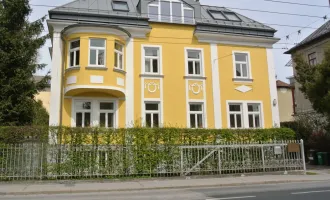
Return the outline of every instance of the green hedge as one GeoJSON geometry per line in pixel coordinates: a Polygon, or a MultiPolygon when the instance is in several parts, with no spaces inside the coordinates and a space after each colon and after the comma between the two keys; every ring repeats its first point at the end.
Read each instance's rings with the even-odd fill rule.
{"type": "Polygon", "coordinates": [[[141,128],[119,129],[86,128],[57,127],[0,127],[0,143],[20,143],[29,140],[40,142],[48,142],[48,135],[52,135],[52,140],[57,140],[57,143],[78,145],[81,144],[91,144],[95,145],[108,144],[133,144],[137,145],[156,144],[213,144],[220,142],[258,142],[276,140],[292,140],[296,139],[295,133],[292,129],[286,128],[258,129],[244,129],[240,130],[228,129],[191,129],[169,128],[141,128]]]}

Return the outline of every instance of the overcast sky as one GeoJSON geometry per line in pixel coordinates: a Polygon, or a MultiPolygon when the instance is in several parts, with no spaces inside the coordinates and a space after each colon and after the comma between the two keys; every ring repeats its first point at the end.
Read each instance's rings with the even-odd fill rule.
{"type": "MultiPolygon", "coordinates": [[[[294,5],[271,2],[264,0],[200,0],[202,4],[208,5],[221,6],[233,8],[238,8],[258,10],[264,10],[278,12],[292,13],[315,16],[319,16],[321,17],[327,15],[330,19],[330,9],[326,7],[318,7],[294,5]]],[[[233,9],[233,10],[252,19],[263,23],[274,24],[282,24],[307,27],[306,26],[314,22],[315,22],[311,27],[316,28],[320,27],[326,21],[323,19],[308,17],[285,15],[276,14],[233,9]]],[[[270,25],[277,30],[276,37],[283,39],[278,43],[288,43],[293,44],[299,42],[313,32],[316,29],[309,29],[309,28],[301,30],[301,34],[297,35],[300,28],[289,27],[270,25]],[[289,40],[286,39],[286,35],[291,34],[292,33],[289,40]]],[[[282,54],[286,50],[278,49],[274,49],[275,64],[276,66],[276,72],[279,80],[287,81],[286,77],[291,76],[292,74],[292,68],[285,67],[285,64],[290,60],[290,56],[282,54]]],[[[40,62],[48,64],[47,69],[46,69],[37,73],[42,75],[51,69],[51,60],[48,48],[51,45],[49,40],[46,45],[40,50],[40,62]]],[[[73,0],[30,0],[31,4],[59,6],[70,2],[73,0]]],[[[33,6],[33,13],[29,20],[35,20],[45,15],[47,15],[50,8],[44,7],[37,7],[33,6]]],[[[282,1],[302,3],[303,4],[312,4],[325,6],[329,4],[329,0],[282,0],[282,1]]],[[[280,48],[291,47],[294,45],[276,44],[273,48],[280,48]]]]}

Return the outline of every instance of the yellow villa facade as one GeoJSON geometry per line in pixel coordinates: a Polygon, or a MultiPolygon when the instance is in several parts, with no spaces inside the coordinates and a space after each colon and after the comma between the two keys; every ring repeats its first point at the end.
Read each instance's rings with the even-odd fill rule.
{"type": "Polygon", "coordinates": [[[52,33],[52,71],[50,109],[50,125],[59,125],[77,127],[98,126],[112,128],[122,128],[140,125],[150,127],[227,128],[270,128],[279,126],[279,117],[274,64],[272,52],[272,45],[279,40],[274,37],[275,30],[239,14],[223,8],[202,5],[196,0],[118,0],[114,1],[94,0],[79,0],[49,11],[48,25],[52,33]]]}

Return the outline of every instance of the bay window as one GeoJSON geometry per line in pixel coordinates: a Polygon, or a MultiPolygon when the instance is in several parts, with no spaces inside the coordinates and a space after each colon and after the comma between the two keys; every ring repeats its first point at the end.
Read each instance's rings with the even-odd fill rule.
{"type": "Polygon", "coordinates": [[[80,40],[74,40],[76,41],[71,41],[70,43],[70,47],[69,54],[70,58],[69,67],[78,67],[80,63],[80,40]]]}
{"type": "Polygon", "coordinates": [[[90,39],[89,58],[89,65],[93,67],[105,67],[106,51],[106,40],[104,39],[90,39]]]}
{"type": "Polygon", "coordinates": [[[120,44],[116,42],[115,45],[115,49],[114,58],[115,66],[114,66],[115,68],[123,70],[123,45],[120,44]]]}

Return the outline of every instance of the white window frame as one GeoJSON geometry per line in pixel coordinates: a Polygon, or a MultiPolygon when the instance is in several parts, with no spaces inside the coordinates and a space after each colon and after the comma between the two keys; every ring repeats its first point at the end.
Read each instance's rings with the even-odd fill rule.
{"type": "MultiPolygon", "coordinates": [[[[179,16],[173,16],[172,3],[174,2],[178,3],[179,1],[181,4],[181,23],[185,23],[184,11],[187,10],[193,10],[193,18],[192,20],[194,24],[195,22],[195,12],[193,8],[189,8],[184,6],[186,4],[182,1],[178,0],[158,0],[154,1],[149,4],[148,5],[148,16],[150,19],[149,12],[149,6],[158,7],[158,21],[162,22],[161,15],[162,17],[161,8],[161,1],[165,1],[170,2],[170,16],[167,16],[170,18],[170,22],[173,23],[173,17],[175,18],[179,18],[179,16]]],[[[167,22],[169,21],[165,21],[163,22],[167,22]]],[[[176,22],[175,20],[174,24],[176,22]]]]}
{"type": "MultiPolygon", "coordinates": [[[[248,114],[248,116],[251,115],[253,115],[253,127],[248,127],[251,128],[261,128],[262,126],[261,111],[261,104],[257,103],[247,103],[247,108],[250,105],[258,105],[259,109],[259,111],[251,111],[247,110],[248,114]],[[260,127],[256,127],[255,118],[256,115],[259,115],[259,119],[260,127]]],[[[248,126],[250,125],[249,118],[248,120],[248,126]]]]}
{"type": "Polygon", "coordinates": [[[161,111],[161,102],[159,101],[144,101],[143,110],[144,111],[143,114],[143,126],[146,127],[146,116],[147,114],[151,114],[151,127],[149,128],[154,128],[153,117],[154,114],[158,114],[159,120],[158,118],[159,123],[159,127],[163,127],[162,126],[161,122],[162,124],[161,118],[162,120],[161,111]],[[158,108],[157,112],[156,110],[146,110],[146,104],[158,104],[158,108]]]}
{"type": "Polygon", "coordinates": [[[240,129],[245,127],[244,124],[244,116],[243,107],[243,103],[230,103],[226,106],[228,106],[228,119],[229,123],[227,124],[229,124],[228,128],[235,129],[240,129]],[[239,105],[240,107],[240,111],[230,111],[230,105],[239,105]],[[235,127],[231,127],[230,119],[230,115],[234,115],[235,117],[235,127]],[[241,115],[241,123],[242,127],[237,127],[237,115],[241,115]]]}
{"type": "Polygon", "coordinates": [[[76,117],[77,113],[82,113],[82,125],[81,127],[85,128],[84,120],[85,122],[85,113],[90,113],[90,127],[94,126],[93,125],[93,104],[92,106],[93,102],[90,100],[86,100],[83,99],[75,101],[74,100],[72,110],[74,110],[72,118],[73,116],[75,124],[74,128],[75,127],[78,127],[76,126],[77,122],[77,118],[76,117]],[[76,109],[76,103],[80,103],[78,102],[90,102],[91,104],[91,109],[76,109]]]}
{"type": "Polygon", "coordinates": [[[98,119],[97,124],[99,127],[100,123],[100,117],[101,113],[105,113],[105,128],[115,128],[116,126],[116,103],[113,101],[105,101],[99,100],[98,103],[98,119]],[[104,110],[106,109],[102,110],[100,108],[100,104],[103,103],[113,103],[113,109],[111,110],[104,110]],[[113,114],[113,127],[109,127],[108,120],[108,114],[111,113],[113,114]]]}
{"type": "MultiPolygon", "coordinates": [[[[141,62],[142,70],[141,74],[156,75],[161,75],[163,74],[162,61],[162,46],[158,45],[142,45],[142,60],[141,58],[142,64],[141,62]],[[146,58],[153,59],[158,59],[158,72],[156,73],[150,72],[146,72],[146,68],[145,63],[146,58]],[[146,56],[145,51],[146,48],[158,48],[158,56],[146,56]]],[[[153,67],[151,61],[151,72],[153,67]]]]}
{"type": "Polygon", "coordinates": [[[308,57],[308,61],[309,65],[314,66],[317,64],[317,53],[315,52],[311,52],[313,53],[309,53],[307,57],[308,57]],[[315,58],[311,58],[312,55],[315,55],[315,58]]]}
{"type": "Polygon", "coordinates": [[[205,103],[203,102],[197,102],[192,101],[188,102],[188,120],[187,118],[189,126],[187,127],[194,129],[198,129],[199,127],[195,128],[197,127],[191,127],[190,119],[190,115],[192,114],[195,115],[195,124],[198,125],[197,115],[200,114],[202,114],[202,121],[203,125],[202,128],[206,128],[206,120],[205,109],[204,107],[205,103]],[[191,104],[196,105],[201,105],[202,111],[191,111],[190,109],[190,105],[193,105],[191,104]]]}
{"type": "Polygon", "coordinates": [[[115,46],[116,44],[121,46],[122,48],[122,52],[116,49],[114,45],[114,51],[116,55],[117,53],[117,64],[118,66],[114,66],[115,70],[116,69],[124,70],[124,45],[118,42],[115,42],[115,46]],[[121,54],[122,58],[121,62],[120,61],[120,56],[121,54]],[[121,64],[122,68],[120,68],[120,65],[119,63],[121,63],[121,64]]]}
{"type": "MultiPolygon", "coordinates": [[[[186,47],[185,50],[185,72],[186,76],[201,77],[203,77],[205,75],[204,60],[204,50],[201,48],[190,48],[186,47]],[[200,63],[200,70],[201,74],[189,74],[189,67],[188,62],[190,61],[194,61],[195,64],[195,61],[199,61],[200,63]],[[200,58],[198,59],[194,59],[188,58],[188,52],[191,51],[200,51],[200,58]]],[[[193,71],[195,72],[195,65],[193,71]]]]}
{"type": "Polygon", "coordinates": [[[89,65],[87,66],[92,67],[104,67],[105,69],[106,65],[106,61],[107,57],[106,58],[107,53],[106,48],[107,50],[107,40],[104,38],[89,38],[89,49],[88,56],[89,54],[88,59],[89,65]],[[103,47],[92,47],[91,44],[91,40],[94,40],[92,39],[104,40],[105,46],[103,47]],[[104,65],[98,65],[98,54],[99,50],[104,50],[104,65]],[[91,62],[91,50],[96,50],[96,65],[92,65],[91,62]]]}
{"type": "Polygon", "coordinates": [[[100,114],[102,110],[100,110],[100,103],[113,103],[114,105],[114,128],[118,128],[119,124],[119,108],[118,103],[119,99],[117,98],[101,98],[81,97],[74,97],[73,99],[72,97],[71,112],[71,125],[72,127],[76,127],[76,112],[80,112],[79,111],[78,109],[77,111],[75,106],[76,102],[91,102],[91,111],[90,109],[91,115],[91,127],[97,127],[99,126],[99,122],[100,114]]]}
{"type": "MultiPolygon", "coordinates": [[[[259,104],[260,106],[260,128],[264,128],[264,118],[263,103],[262,101],[246,100],[246,101],[228,100],[227,102],[226,100],[227,114],[227,126],[230,130],[230,113],[233,113],[229,111],[229,105],[232,104],[241,104],[242,106],[242,114],[243,112],[242,119],[243,129],[254,129],[249,127],[249,123],[248,114],[249,114],[248,109],[248,104],[259,104]]],[[[231,128],[234,129],[236,128],[231,128]]]]}
{"type": "Polygon", "coordinates": [[[69,60],[68,64],[68,68],[80,67],[80,59],[79,61],[79,65],[76,65],[76,58],[77,60],[76,55],[78,50],[79,52],[79,60],[81,55],[80,46],[77,48],[71,49],[71,46],[73,42],[79,41],[81,46],[81,41],[80,39],[76,39],[71,41],[69,43],[69,48],[68,52],[69,52],[68,58],[69,56],[68,62],[69,60]],[[74,54],[74,64],[75,65],[71,66],[71,55],[72,51],[74,54]]]}
{"type": "Polygon", "coordinates": [[[244,51],[233,51],[232,54],[233,64],[233,68],[234,78],[237,79],[245,79],[249,80],[252,79],[252,72],[251,68],[252,70],[251,59],[250,52],[244,51]],[[243,75],[241,76],[237,76],[236,71],[236,64],[246,64],[247,66],[247,77],[243,77],[243,75]],[[247,62],[236,61],[235,56],[235,54],[246,54],[247,56],[247,60],[248,58],[247,62]]]}

